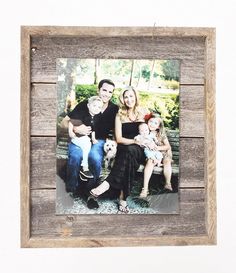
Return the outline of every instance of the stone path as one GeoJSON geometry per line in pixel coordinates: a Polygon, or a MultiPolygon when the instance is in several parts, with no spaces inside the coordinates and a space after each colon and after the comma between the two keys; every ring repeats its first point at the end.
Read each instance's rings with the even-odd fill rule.
{"type": "MultiPolygon", "coordinates": [[[[118,211],[118,200],[107,200],[109,199],[98,200],[99,205],[99,209],[88,209],[85,201],[81,198],[73,198],[70,194],[65,192],[65,184],[63,180],[57,175],[57,189],[56,210],[56,214],[118,214],[122,213],[118,211]]],[[[164,193],[162,194],[149,195],[146,199],[141,199],[137,197],[130,197],[126,200],[130,209],[130,214],[174,214],[178,213],[179,209],[178,204],[178,193],[164,193]]]]}

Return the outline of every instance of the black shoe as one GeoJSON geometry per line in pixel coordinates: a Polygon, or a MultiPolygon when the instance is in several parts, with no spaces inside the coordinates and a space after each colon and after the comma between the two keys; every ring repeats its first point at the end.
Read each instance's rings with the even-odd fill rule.
{"type": "Polygon", "coordinates": [[[87,207],[90,209],[95,209],[99,208],[98,202],[97,202],[96,198],[95,198],[91,195],[90,195],[87,200],[87,207]]]}
{"type": "Polygon", "coordinates": [[[79,174],[80,180],[87,182],[88,182],[88,178],[87,178],[83,175],[81,173],[79,174]]]}
{"type": "Polygon", "coordinates": [[[65,188],[67,193],[73,193],[77,191],[75,190],[77,189],[66,186],[65,188]]]}
{"type": "Polygon", "coordinates": [[[86,178],[93,178],[93,177],[92,173],[88,170],[89,171],[85,171],[81,170],[80,173],[80,174],[86,178]]]}
{"type": "Polygon", "coordinates": [[[72,198],[76,199],[76,198],[80,197],[80,193],[79,192],[75,192],[71,194],[72,198]]]}

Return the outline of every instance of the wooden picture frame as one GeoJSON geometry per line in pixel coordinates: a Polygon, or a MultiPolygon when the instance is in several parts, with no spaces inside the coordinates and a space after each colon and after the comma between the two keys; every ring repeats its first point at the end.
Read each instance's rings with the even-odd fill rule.
{"type": "Polygon", "coordinates": [[[91,247],[114,246],[147,246],[170,245],[205,245],[216,244],[216,202],[215,137],[215,28],[125,27],[79,27],[21,26],[21,33],[21,247],[91,247]],[[56,58],[72,58],[136,58],[179,59],[181,63],[180,96],[180,214],[176,215],[55,215],[55,208],[56,188],[55,184],[56,162],[56,58]]]}

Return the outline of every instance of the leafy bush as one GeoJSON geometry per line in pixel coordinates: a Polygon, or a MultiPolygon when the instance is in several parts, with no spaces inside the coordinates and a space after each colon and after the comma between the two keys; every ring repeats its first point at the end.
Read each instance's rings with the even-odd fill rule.
{"type": "Polygon", "coordinates": [[[163,119],[165,127],[174,130],[178,130],[179,128],[179,95],[170,94],[170,95],[161,96],[160,98],[155,101],[154,106],[154,111],[160,113],[163,119]]]}
{"type": "Polygon", "coordinates": [[[120,88],[116,88],[113,93],[113,95],[111,101],[116,104],[119,105],[120,104],[119,97],[122,89],[120,88]]]}
{"type": "MultiPolygon", "coordinates": [[[[97,85],[77,85],[75,86],[76,98],[77,102],[80,103],[82,101],[87,99],[92,96],[98,95],[97,90],[97,85]]],[[[118,88],[114,91],[111,101],[116,104],[119,104],[119,95],[122,89],[118,88]]]]}
{"type": "Polygon", "coordinates": [[[76,98],[77,102],[79,103],[84,100],[87,99],[92,96],[97,95],[97,85],[77,85],[75,86],[76,98]]]}
{"type": "MultiPolygon", "coordinates": [[[[142,106],[152,111],[160,113],[163,119],[165,127],[174,130],[179,129],[179,95],[175,94],[166,94],[154,92],[140,91],[139,94],[141,107],[142,106]]],[[[78,103],[92,96],[97,95],[97,85],[76,85],[75,87],[76,95],[76,99],[78,103]]],[[[118,105],[119,105],[119,95],[121,91],[121,88],[116,88],[111,101],[118,105]]]]}
{"type": "Polygon", "coordinates": [[[161,64],[162,68],[163,76],[165,80],[174,80],[179,81],[180,69],[179,61],[177,60],[166,60],[161,64]]]}
{"type": "Polygon", "coordinates": [[[164,84],[167,89],[170,89],[175,90],[179,89],[179,82],[174,80],[167,80],[163,82],[165,83],[164,84]]]}

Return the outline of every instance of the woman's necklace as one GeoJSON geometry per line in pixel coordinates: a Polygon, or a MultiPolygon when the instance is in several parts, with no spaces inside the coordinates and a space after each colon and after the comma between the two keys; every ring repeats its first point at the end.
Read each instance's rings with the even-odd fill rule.
{"type": "Polygon", "coordinates": [[[135,115],[132,111],[132,115],[130,115],[130,112],[127,112],[127,116],[128,118],[131,122],[135,122],[137,119],[137,115],[135,115]]]}

